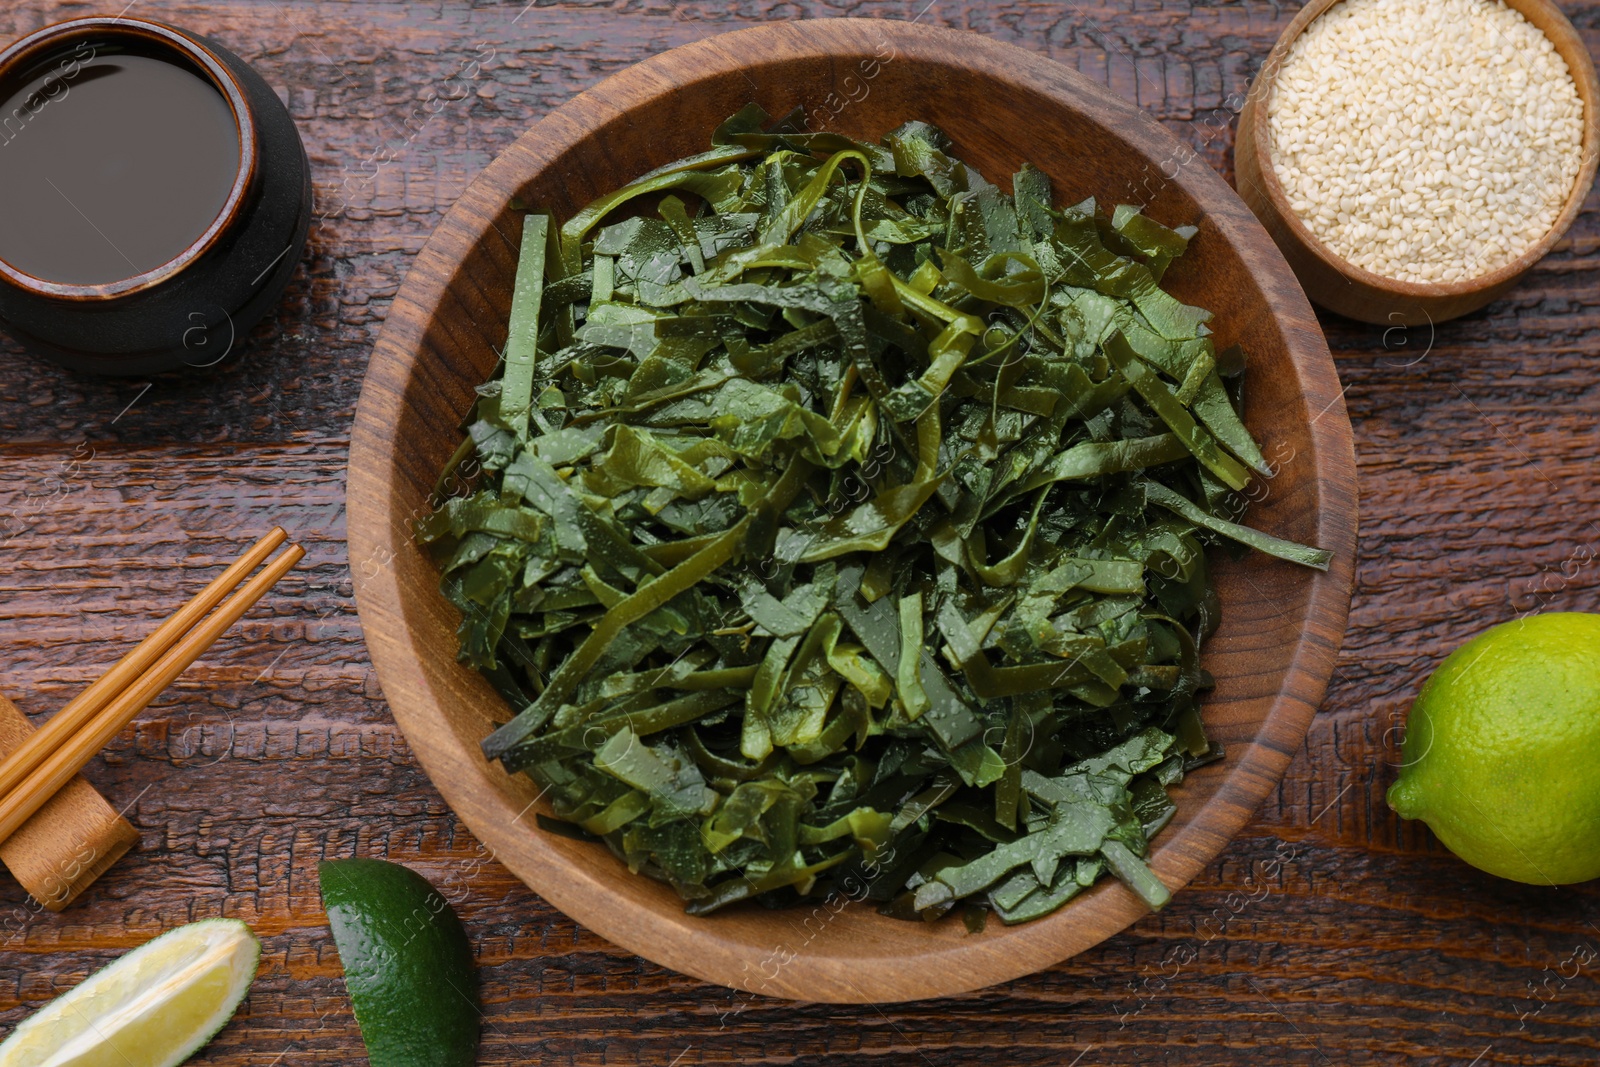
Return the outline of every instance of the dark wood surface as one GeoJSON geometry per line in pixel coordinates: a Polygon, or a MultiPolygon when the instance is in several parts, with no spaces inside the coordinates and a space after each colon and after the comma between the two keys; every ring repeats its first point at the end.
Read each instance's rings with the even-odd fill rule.
{"type": "MultiPolygon", "coordinates": [[[[1557,250],[1502,301],[1447,326],[1386,330],[1323,317],[1346,384],[1362,476],[1362,548],[1349,634],[1328,698],[1281,787],[1229,849],[1161,914],[1056,969],[969,997],[876,1009],[751,1000],[625,955],[546,906],[479,850],[423,775],[377,692],[356,621],[343,541],[343,451],[367,353],[410,259],[474,173],[537,118],[599,78],[659,50],[748,22],[805,15],[917,15],[916,4],[535,2],[139,1],[133,10],[211,34],[258,66],[291,104],[312,158],[323,222],[278,314],[246,338],[240,365],[191,378],[99,382],[0,353],[0,687],[35,717],[57,708],[273,521],[299,532],[309,560],[85,773],[142,830],[142,842],[80,905],[59,916],[32,912],[15,884],[0,883],[0,1024],[8,1025],[116,954],[181,921],[225,913],[250,920],[266,941],[262,973],[245,1011],[197,1063],[364,1062],[318,902],[315,862],[324,856],[381,855],[410,864],[439,884],[468,924],[483,970],[488,1008],[484,1064],[903,1063],[1275,1063],[1582,1064],[1600,1054],[1600,903],[1594,886],[1534,889],[1497,881],[1461,865],[1415,824],[1400,825],[1383,803],[1405,710],[1425,674],[1467,634],[1530,609],[1588,610],[1600,585],[1597,458],[1600,226],[1596,197],[1557,250]]],[[[1227,172],[1236,100],[1295,6],[1255,0],[1197,4],[1126,0],[982,3],[936,0],[921,18],[1010,40],[1081,70],[1154,113],[1205,162],[1227,172]]],[[[13,36],[96,7],[19,0],[0,10],[0,32],[13,36]]],[[[1562,4],[1593,50],[1600,42],[1600,2],[1562,4]]]]}

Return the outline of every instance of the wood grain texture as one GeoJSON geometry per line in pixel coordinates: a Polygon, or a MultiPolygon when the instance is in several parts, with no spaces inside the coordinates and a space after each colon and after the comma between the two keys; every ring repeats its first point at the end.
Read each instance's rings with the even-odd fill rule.
{"type": "MultiPolygon", "coordinates": [[[[850,14],[913,17],[925,2],[539,3],[444,0],[250,0],[140,3],[134,10],[212,34],[255,64],[290,103],[311,154],[323,222],[278,314],[243,341],[245,360],[210,377],[103,383],[0,353],[0,648],[8,692],[36,718],[59,706],[273,521],[283,521],[311,556],[85,773],[142,831],[142,844],[61,917],[29,913],[16,886],[0,885],[0,1026],[11,1024],[118,953],[180,921],[225,913],[250,920],[266,941],[263,971],[244,1012],[197,1064],[364,1063],[317,900],[315,862],[324,856],[387,855],[433,878],[461,912],[482,963],[488,1006],[482,1064],[918,1063],[1101,1064],[1582,1065],[1600,1056],[1600,989],[1573,953],[1600,946],[1598,887],[1543,890],[1500,883],[1467,868],[1385,807],[1406,709],[1425,675],[1467,634],[1530,609],[1593,610],[1600,599],[1600,489],[1592,475],[1600,455],[1600,199],[1592,194],[1566,238],[1501,301],[1436,329],[1388,330],[1323,316],[1356,430],[1363,530],[1351,624],[1328,696],[1281,784],[1238,838],[1164,911],[1066,964],[980,995],[877,1009],[747,999],[640,961],[563,918],[485,854],[428,783],[377,693],[355,616],[343,541],[344,452],[363,367],[406,266],[468,182],[501,149],[571,95],[664,48],[770,18],[850,14]]],[[[1296,9],[1292,2],[938,0],[922,21],[974,30],[1060,60],[1141,105],[1192,149],[1193,159],[1230,175],[1236,100],[1296,9]]],[[[0,31],[14,36],[92,6],[18,0],[0,11],[0,31]]],[[[1590,50],[1600,49],[1600,1],[1562,3],[1590,50]]]]}
{"type": "MultiPolygon", "coordinates": [[[[971,167],[999,181],[1028,161],[1047,174],[1060,204],[1118,195],[1179,150],[1178,142],[1112,92],[1021,50],[974,35],[898,22],[837,19],[751,29],[673,50],[613,77],[560,108],[500,155],[466,191],[424,249],[397,297],[371,360],[353,431],[349,472],[349,552],[368,644],[396,719],[452,807],[506,866],[566,913],[615,942],[675,969],[749,993],[842,1003],[885,1003],[965,992],[1023,976],[1101,942],[1147,912],[1132,893],[1110,879],[1046,920],[971,934],[958,922],[904,924],[839,896],[780,914],[755,906],[729,909],[709,921],[686,915],[679,895],[661,883],[634,877],[606,849],[530,831],[533,813],[554,814],[532,781],[485,764],[480,745],[507,711],[488,683],[455,659],[460,614],[438,593],[438,569],[411,533],[460,437],[459,427],[504,348],[522,216],[511,203],[536,204],[562,221],[634,177],[705,149],[714,126],[753,97],[775,116],[802,109],[810,127],[872,140],[914,118],[942,128],[971,167]],[[1014,132],[1031,122],[1052,134],[1023,143],[1014,132]],[[784,944],[799,927],[800,947],[784,944]]],[[[1263,557],[1216,563],[1224,622],[1203,650],[1203,664],[1218,680],[1206,703],[1208,730],[1230,757],[1187,778],[1176,794],[1178,816],[1156,841],[1149,863],[1170,887],[1184,886],[1237,832],[1280,776],[1322,696],[1344,630],[1356,526],[1353,453],[1337,380],[1315,319],[1286,265],[1242,202],[1208,169],[1191,167],[1149,197],[1153,217],[1200,226],[1192,249],[1162,280],[1176,297],[1214,310],[1218,343],[1241,343],[1252,359],[1246,419],[1278,464],[1276,477],[1253,490],[1253,521],[1269,532],[1327,548],[1336,560],[1325,574],[1263,557]]]]}
{"type": "Polygon", "coordinates": [[[1592,185],[1600,155],[1600,89],[1593,62],[1581,37],[1554,0],[1505,0],[1553,42],[1571,74],[1584,108],[1580,166],[1574,183],[1551,229],[1516,259],[1492,271],[1454,283],[1415,283],[1386,278],[1342,259],[1318,239],[1292,209],[1271,162],[1268,107],[1277,73],[1300,34],[1339,0],[1313,0],[1305,5],[1276,42],[1250,87],[1240,113],[1234,162],[1239,193],[1261,220],[1290,263],[1308,296],[1318,305],[1370,324],[1416,326],[1443,322],[1477,310],[1504,294],[1557,244],[1582,209],[1592,185]]]}

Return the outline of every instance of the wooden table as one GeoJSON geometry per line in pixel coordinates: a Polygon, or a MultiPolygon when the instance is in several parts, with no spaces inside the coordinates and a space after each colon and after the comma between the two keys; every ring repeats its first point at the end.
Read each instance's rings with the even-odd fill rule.
{"type": "MultiPolygon", "coordinates": [[[[36,717],[51,713],[273,522],[305,542],[309,559],[85,772],[142,831],[142,844],[64,915],[35,912],[14,882],[0,880],[0,1024],[8,1026],[115,955],[178,923],[219,914],[247,919],[266,942],[261,975],[242,1014],[196,1062],[237,1064],[365,1062],[319,902],[316,861],[359,854],[406,862],[437,883],[468,925],[485,979],[484,1064],[912,1063],[943,1064],[1581,1064],[1600,1056],[1600,902],[1595,885],[1542,890],[1494,880],[1457,862],[1417,824],[1401,825],[1385,804],[1404,715],[1423,677],[1465,636],[1525,610],[1594,608],[1600,405],[1600,200],[1595,199],[1559,249],[1504,301],[1437,330],[1366,327],[1325,315],[1356,431],[1362,479],[1362,555],[1349,635],[1324,708],[1279,790],[1223,855],[1161,914],[1054,970],[960,999],[874,1009],[752,1000],[623,954],[553,910],[482,853],[427,780],[391,720],[363,646],[343,544],[346,439],[369,348],[413,255],[478,168],[552,107],[619,68],[674,45],[764,19],[847,14],[910,18],[978,31],[1049,55],[1134,99],[1227,175],[1238,95],[1295,8],[1267,0],[1049,0],[870,2],[559,0],[135,0],[133,11],[210,34],[254,63],[288,103],[304,135],[326,218],[278,313],[243,340],[243,361],[213,374],[128,380],[88,380],[0,350],[0,687],[36,717]]],[[[107,6],[10,0],[0,15],[5,37],[107,6]]],[[[1600,0],[1563,4],[1593,49],[1600,45],[1600,0]]]]}

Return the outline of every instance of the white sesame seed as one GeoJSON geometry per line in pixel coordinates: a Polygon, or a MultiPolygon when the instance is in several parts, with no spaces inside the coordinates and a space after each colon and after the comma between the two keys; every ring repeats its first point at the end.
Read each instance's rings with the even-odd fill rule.
{"type": "Polygon", "coordinates": [[[1272,166],[1296,215],[1337,255],[1386,277],[1409,281],[1455,281],[1486,274],[1516,259],[1548,232],[1560,215],[1581,167],[1583,103],[1565,62],[1547,37],[1502,0],[1341,0],[1300,34],[1281,67],[1268,107],[1272,166]]]}

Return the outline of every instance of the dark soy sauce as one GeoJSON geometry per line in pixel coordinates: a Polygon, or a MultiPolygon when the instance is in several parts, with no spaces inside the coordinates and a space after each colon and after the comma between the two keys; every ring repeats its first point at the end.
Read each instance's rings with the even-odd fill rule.
{"type": "Polygon", "coordinates": [[[85,42],[45,61],[25,79],[0,87],[0,256],[18,270],[50,282],[90,285],[117,281],[150,271],[172,260],[204,233],[223,208],[240,166],[239,132],[227,100],[213,84],[185,65],[148,55],[117,52],[85,42]]]}

